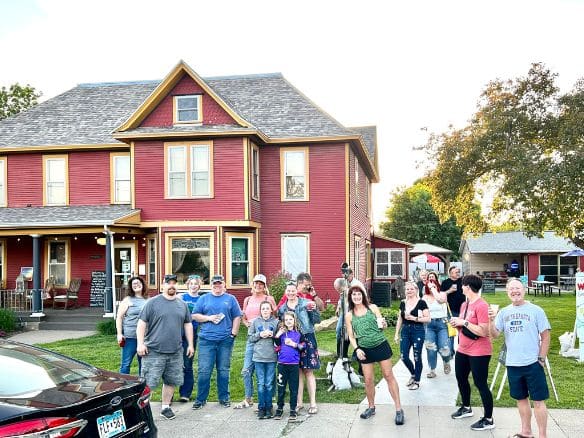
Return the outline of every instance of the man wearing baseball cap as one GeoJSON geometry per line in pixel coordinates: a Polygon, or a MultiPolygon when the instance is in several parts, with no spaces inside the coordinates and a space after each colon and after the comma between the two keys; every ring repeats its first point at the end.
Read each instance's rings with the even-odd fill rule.
{"type": "Polygon", "coordinates": [[[210,381],[213,368],[217,367],[217,376],[218,396],[220,405],[227,408],[231,406],[229,387],[229,380],[232,352],[235,338],[238,333],[242,314],[238,303],[234,296],[226,292],[224,276],[217,274],[211,278],[212,292],[202,296],[195,305],[193,317],[200,325],[199,329],[198,382],[197,396],[192,408],[196,410],[202,408],[206,403],[210,388],[210,381]]]}

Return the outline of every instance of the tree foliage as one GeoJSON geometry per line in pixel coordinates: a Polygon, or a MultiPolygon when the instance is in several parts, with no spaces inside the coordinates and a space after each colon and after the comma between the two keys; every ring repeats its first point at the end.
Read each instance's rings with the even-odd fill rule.
{"type": "Polygon", "coordinates": [[[437,164],[426,177],[433,195],[431,203],[442,220],[453,216],[466,231],[479,232],[487,230],[489,226],[503,222],[523,230],[529,235],[541,235],[544,230],[551,230],[570,239],[579,246],[584,247],[584,197],[580,194],[584,183],[584,80],[578,81],[570,92],[561,95],[556,84],[557,76],[542,64],[533,64],[526,76],[510,80],[494,80],[487,85],[480,98],[477,111],[465,127],[430,136],[427,147],[430,158],[437,164]],[[483,207],[483,215],[472,214],[478,203],[483,207]]]}
{"type": "Polygon", "coordinates": [[[417,182],[409,188],[401,187],[395,190],[392,194],[389,207],[386,211],[387,221],[380,225],[385,236],[414,243],[427,243],[447,248],[453,251],[457,258],[462,230],[451,218],[442,224],[430,203],[432,196],[429,187],[422,182],[417,182]]]}
{"type": "Polygon", "coordinates": [[[41,93],[37,93],[35,89],[29,85],[23,87],[17,83],[12,85],[7,89],[3,86],[0,90],[0,120],[1,120],[19,113],[37,104],[41,93]]]}

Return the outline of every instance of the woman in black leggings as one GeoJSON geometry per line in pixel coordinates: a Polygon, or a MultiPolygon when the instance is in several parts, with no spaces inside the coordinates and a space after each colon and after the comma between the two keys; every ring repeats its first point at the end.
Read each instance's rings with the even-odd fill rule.
{"type": "Polygon", "coordinates": [[[461,308],[460,317],[451,317],[451,324],[459,329],[459,345],[455,359],[456,378],[462,401],[462,406],[450,416],[454,419],[458,419],[474,416],[470,403],[471,389],[468,376],[472,373],[474,383],[479,391],[484,409],[484,416],[470,426],[472,430],[486,430],[495,428],[492,416],[493,408],[493,398],[487,382],[489,364],[492,353],[492,345],[488,333],[489,318],[488,313],[488,305],[479,294],[483,282],[477,275],[467,275],[462,278],[462,284],[463,292],[467,299],[461,308]]]}

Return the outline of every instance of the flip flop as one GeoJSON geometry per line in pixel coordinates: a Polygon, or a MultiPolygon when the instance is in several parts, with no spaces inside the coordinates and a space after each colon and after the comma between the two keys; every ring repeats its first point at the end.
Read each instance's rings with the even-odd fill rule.
{"type": "Polygon", "coordinates": [[[534,438],[533,436],[525,435],[519,434],[521,433],[517,433],[511,436],[510,434],[509,438],[534,438]]]}
{"type": "Polygon", "coordinates": [[[234,409],[244,409],[253,406],[253,402],[248,402],[245,398],[243,401],[239,403],[234,406],[234,409]]]}
{"type": "Polygon", "coordinates": [[[318,407],[316,406],[310,406],[307,412],[308,412],[309,415],[313,415],[318,413],[318,407]]]}

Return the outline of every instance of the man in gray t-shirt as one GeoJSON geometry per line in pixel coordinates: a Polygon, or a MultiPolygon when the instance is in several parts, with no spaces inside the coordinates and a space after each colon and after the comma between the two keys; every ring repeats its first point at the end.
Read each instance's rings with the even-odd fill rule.
{"type": "Polygon", "coordinates": [[[166,275],[162,294],[148,300],[141,312],[137,327],[137,352],[142,358],[142,375],[146,380],[149,387],[153,389],[157,387],[161,378],[163,379],[161,416],[168,419],[172,419],[176,416],[170,408],[170,404],[175,387],[183,384],[183,358],[182,337],[183,329],[188,345],[186,353],[188,357],[192,357],[194,353],[192,318],[187,306],[183,300],[177,299],[176,290],[176,275],[166,275]]]}
{"type": "Polygon", "coordinates": [[[521,420],[522,429],[519,435],[529,437],[533,436],[531,426],[531,410],[529,398],[533,401],[536,420],[540,436],[545,436],[547,425],[547,410],[545,402],[549,395],[544,369],[547,354],[549,350],[551,326],[542,308],[529,302],[525,301],[525,288],[519,279],[514,278],[507,282],[507,294],[512,304],[502,309],[498,314],[492,307],[489,311],[489,332],[494,339],[503,333],[507,350],[506,355],[506,363],[511,397],[517,400],[517,404],[521,420]]]}

